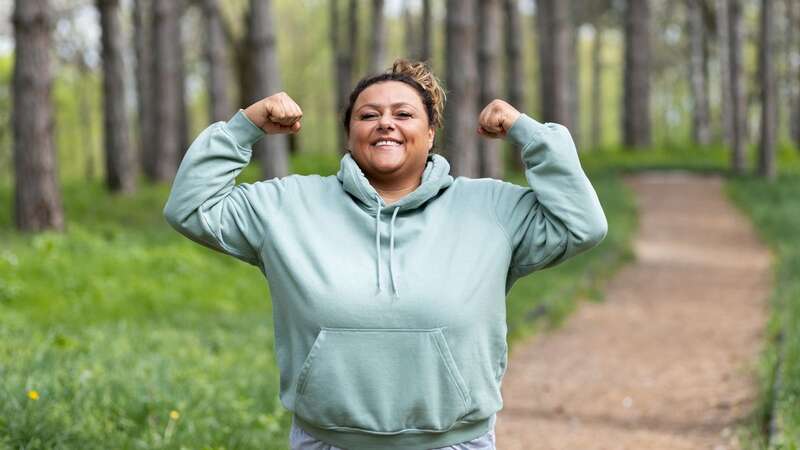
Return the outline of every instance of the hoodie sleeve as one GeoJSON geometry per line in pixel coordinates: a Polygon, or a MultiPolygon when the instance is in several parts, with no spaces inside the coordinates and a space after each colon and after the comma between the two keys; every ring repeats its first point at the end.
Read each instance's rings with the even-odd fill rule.
{"type": "Polygon", "coordinates": [[[567,128],[555,123],[541,124],[523,113],[509,130],[508,138],[521,153],[525,166],[525,175],[530,187],[524,187],[506,182],[498,182],[494,195],[495,212],[499,223],[505,232],[512,250],[508,288],[516,279],[535,271],[556,265],[573,256],[599,244],[607,234],[607,221],[595,191],[581,167],[575,145],[567,128]]]}
{"type": "Polygon", "coordinates": [[[251,184],[247,183],[235,185],[235,179],[251,159],[252,145],[266,134],[248,119],[243,110],[239,110],[228,122],[216,122],[204,130],[189,147],[179,167],[163,212],[168,223],[179,232],[196,242],[254,265],[260,265],[260,249],[265,237],[265,219],[280,207],[285,191],[284,180],[276,178],[251,184]]]}

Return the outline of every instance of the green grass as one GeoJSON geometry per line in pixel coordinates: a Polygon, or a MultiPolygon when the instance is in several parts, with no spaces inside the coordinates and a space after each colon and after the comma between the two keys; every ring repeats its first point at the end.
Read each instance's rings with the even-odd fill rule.
{"type": "MultiPolygon", "coordinates": [[[[278,401],[278,371],[275,361],[269,288],[258,269],[195,244],[172,230],[160,215],[168,190],[167,186],[144,186],[134,196],[110,196],[98,182],[66,182],[63,189],[68,228],[65,233],[19,234],[12,229],[9,206],[0,211],[0,373],[0,449],[183,449],[287,449],[291,417],[278,401]],[[35,401],[28,396],[33,390],[40,396],[35,401]]],[[[575,299],[586,296],[597,297],[597,286],[624,258],[634,216],[630,196],[611,173],[591,175],[610,222],[610,234],[600,246],[557,267],[538,272],[517,282],[508,298],[511,344],[545,324],[556,324],[575,306],[575,299]]],[[[294,172],[331,174],[338,168],[338,155],[310,155],[293,159],[294,172]]],[[[251,164],[239,181],[258,179],[257,164],[251,164]]],[[[10,190],[0,188],[0,204],[10,206],[10,190]]]]}
{"type": "MultiPolygon", "coordinates": [[[[796,450],[800,448],[800,275],[800,202],[800,177],[793,175],[780,176],[774,184],[751,178],[732,179],[727,188],[736,204],[749,214],[760,233],[761,238],[771,246],[776,257],[775,277],[776,285],[771,300],[772,313],[768,331],[768,345],[762,358],[761,376],[762,382],[762,403],[756,414],[755,424],[760,427],[773,418],[769,415],[775,413],[782,430],[778,440],[781,444],[773,448],[796,450]],[[776,388],[773,384],[776,370],[780,371],[780,385],[776,388]],[[776,364],[780,354],[780,367],[776,364]]],[[[753,448],[767,448],[761,433],[753,442],[753,448]]]]}

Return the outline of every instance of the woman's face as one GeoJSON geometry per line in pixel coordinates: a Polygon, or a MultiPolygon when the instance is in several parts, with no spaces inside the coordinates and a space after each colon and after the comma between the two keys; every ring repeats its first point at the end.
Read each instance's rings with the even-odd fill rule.
{"type": "Polygon", "coordinates": [[[428,116],[419,94],[413,87],[398,81],[387,81],[374,84],[364,89],[355,101],[350,121],[348,143],[352,156],[367,176],[385,178],[402,178],[421,174],[424,168],[428,153],[433,144],[435,131],[428,123],[428,116]]]}

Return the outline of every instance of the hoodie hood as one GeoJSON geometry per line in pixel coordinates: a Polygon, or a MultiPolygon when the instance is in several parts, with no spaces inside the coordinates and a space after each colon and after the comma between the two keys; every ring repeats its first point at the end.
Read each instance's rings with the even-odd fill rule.
{"type": "Polygon", "coordinates": [[[426,163],[421,179],[420,186],[395,203],[387,206],[381,197],[367,179],[360,167],[348,152],[342,157],[337,177],[344,190],[361,202],[363,208],[375,217],[376,267],[378,293],[383,291],[383,282],[381,272],[381,259],[380,226],[382,212],[393,211],[390,223],[389,270],[394,296],[399,298],[397,275],[394,270],[394,224],[399,211],[412,210],[422,205],[453,183],[453,177],[449,174],[450,166],[448,161],[439,154],[429,154],[426,163]]]}

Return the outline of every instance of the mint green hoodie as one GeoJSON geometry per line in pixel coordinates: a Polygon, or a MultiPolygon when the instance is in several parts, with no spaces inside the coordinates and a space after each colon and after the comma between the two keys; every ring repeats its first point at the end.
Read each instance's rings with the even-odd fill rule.
{"type": "Polygon", "coordinates": [[[395,203],[386,205],[349,154],[345,154],[336,176],[294,175],[237,186],[234,180],[251,159],[251,145],[265,135],[241,110],[230,121],[213,123],[197,137],[183,158],[163,213],[169,223],[188,238],[259,267],[269,284],[273,306],[276,356],[280,372],[280,399],[301,427],[321,441],[349,450],[428,449],[469,441],[488,432],[491,418],[502,406],[500,387],[507,361],[505,298],[517,278],[561,262],[598,244],[607,234],[607,222],[595,191],[583,171],[569,131],[561,125],[540,123],[523,114],[507,134],[524,159],[528,188],[495,179],[452,178],[447,159],[437,154],[429,155],[419,188],[395,203]]]}

